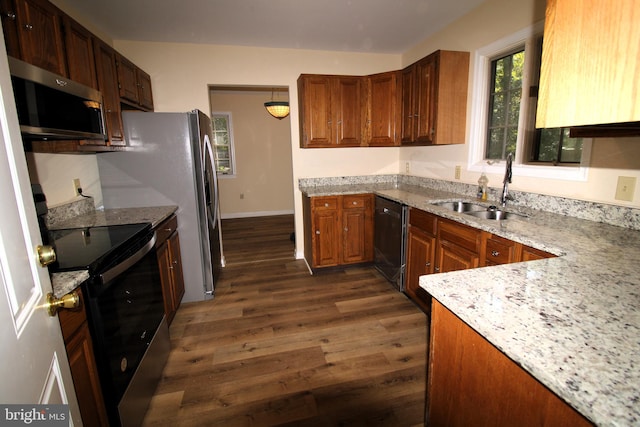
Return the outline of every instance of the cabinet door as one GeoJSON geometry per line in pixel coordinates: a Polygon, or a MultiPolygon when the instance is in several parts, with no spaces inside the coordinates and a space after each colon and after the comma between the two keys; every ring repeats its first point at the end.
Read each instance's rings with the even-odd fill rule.
{"type": "Polygon", "coordinates": [[[372,146],[393,146],[398,144],[397,136],[399,128],[398,120],[400,113],[398,82],[398,72],[393,72],[378,74],[368,77],[367,98],[367,122],[365,127],[367,138],[367,145],[372,146]]]}
{"type": "Polygon", "coordinates": [[[160,273],[163,294],[164,310],[168,325],[170,324],[175,314],[172,293],[172,287],[171,258],[168,241],[157,248],[157,256],[160,273]]]}
{"type": "Polygon", "coordinates": [[[138,90],[136,76],[136,66],[130,61],[121,55],[117,55],[117,71],[119,87],[119,96],[135,104],[139,104],[138,90]]]}
{"type": "Polygon", "coordinates": [[[93,35],[82,26],[66,15],[63,18],[67,62],[69,78],[75,81],[98,90],[97,78],[94,57],[93,40],[93,35]]]}
{"type": "Polygon", "coordinates": [[[66,344],[68,358],[71,372],[82,419],[85,425],[108,426],[109,424],[100,385],[91,339],[87,322],[84,322],[78,330],[66,344]]]}
{"type": "Polygon", "coordinates": [[[348,195],[342,197],[342,255],[341,260],[343,264],[366,262],[373,261],[373,237],[374,229],[372,208],[373,210],[373,195],[348,195]]]}
{"type": "Polygon", "coordinates": [[[438,272],[447,272],[475,268],[479,266],[479,256],[478,254],[465,249],[449,241],[438,239],[438,250],[437,254],[438,260],[438,272]]]}
{"type": "Polygon", "coordinates": [[[322,267],[338,265],[340,262],[340,249],[341,243],[340,220],[338,208],[338,197],[333,196],[327,197],[316,197],[312,199],[312,227],[313,267],[322,267]]]}
{"type": "Polygon", "coordinates": [[[96,68],[98,80],[98,86],[103,95],[104,113],[108,136],[110,145],[125,145],[120,103],[116,59],[116,51],[104,43],[96,39],[94,51],[96,63],[96,68]]]}
{"type": "Polygon", "coordinates": [[[143,71],[139,67],[136,70],[136,78],[138,86],[138,96],[141,106],[149,110],[153,110],[154,106],[153,101],[153,97],[151,83],[151,79],[150,75],[143,71]]]}
{"type": "Polygon", "coordinates": [[[437,263],[436,272],[446,272],[479,267],[482,238],[482,231],[456,222],[443,219],[438,220],[436,261],[437,263]]]}
{"type": "Polygon", "coordinates": [[[21,58],[20,47],[19,32],[17,22],[17,8],[14,0],[0,0],[0,15],[4,36],[7,55],[17,58],[21,58]]]}
{"type": "Polygon", "coordinates": [[[437,56],[430,55],[430,56],[419,62],[416,67],[416,80],[415,87],[416,97],[414,121],[415,132],[414,137],[414,142],[421,143],[432,143],[435,135],[435,117],[437,105],[436,92],[438,63],[437,56]]]}
{"type": "Polygon", "coordinates": [[[299,94],[299,102],[301,118],[300,131],[301,129],[301,146],[305,148],[322,147],[328,147],[334,144],[331,119],[332,115],[331,110],[331,81],[329,77],[325,76],[304,75],[300,77],[298,84],[299,94]]]}
{"type": "Polygon", "coordinates": [[[16,0],[18,29],[20,39],[21,57],[24,61],[60,75],[67,76],[65,61],[63,39],[61,30],[60,11],[46,0],[16,0]]]}
{"type": "Polygon", "coordinates": [[[401,74],[402,84],[401,123],[401,144],[411,144],[414,140],[415,104],[415,82],[416,66],[412,65],[404,69],[401,74]]]}
{"type": "Polygon", "coordinates": [[[428,314],[430,310],[430,299],[428,295],[419,285],[419,277],[423,275],[434,273],[435,255],[435,237],[419,229],[414,226],[410,226],[407,239],[407,257],[405,283],[405,293],[428,314]]]}
{"type": "Polygon", "coordinates": [[[177,310],[185,293],[185,287],[182,268],[181,255],[180,249],[179,236],[175,231],[168,241],[170,256],[170,266],[172,283],[171,296],[172,294],[173,311],[177,310]]]}
{"type": "Polygon", "coordinates": [[[331,119],[332,127],[336,133],[336,144],[340,146],[359,146],[361,143],[361,132],[362,128],[361,121],[362,97],[361,93],[362,77],[338,77],[334,79],[334,84],[331,98],[332,110],[336,112],[331,119]]]}

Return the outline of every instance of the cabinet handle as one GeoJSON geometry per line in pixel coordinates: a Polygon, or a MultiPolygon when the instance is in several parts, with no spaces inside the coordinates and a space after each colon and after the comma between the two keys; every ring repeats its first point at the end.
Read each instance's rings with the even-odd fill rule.
{"type": "Polygon", "coordinates": [[[26,30],[30,30],[29,31],[33,29],[33,25],[31,24],[25,24],[24,27],[26,30]]]}
{"type": "Polygon", "coordinates": [[[318,230],[316,230],[315,233],[316,235],[320,235],[320,231],[318,230]]]}
{"type": "Polygon", "coordinates": [[[4,16],[5,17],[11,20],[16,20],[16,13],[10,11],[3,14],[4,16]]]}
{"type": "Polygon", "coordinates": [[[440,270],[440,268],[439,267],[435,267],[434,270],[435,272],[439,272],[440,270]]]}
{"type": "Polygon", "coordinates": [[[492,256],[495,257],[499,256],[500,254],[500,252],[495,250],[494,249],[491,253],[492,256]]]}
{"type": "Polygon", "coordinates": [[[431,264],[430,262],[426,262],[425,265],[426,266],[428,267],[432,265],[431,264]]]}

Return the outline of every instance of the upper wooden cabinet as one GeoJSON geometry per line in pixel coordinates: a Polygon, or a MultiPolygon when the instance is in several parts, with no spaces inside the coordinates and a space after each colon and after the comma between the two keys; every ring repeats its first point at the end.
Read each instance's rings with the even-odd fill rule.
{"type": "Polygon", "coordinates": [[[393,71],[367,76],[365,79],[364,130],[363,131],[364,145],[371,146],[392,146],[399,145],[400,141],[400,125],[399,121],[401,104],[401,94],[399,71],[393,71]]]}
{"type": "Polygon", "coordinates": [[[63,76],[67,76],[64,47],[61,22],[62,12],[46,0],[1,0],[3,29],[6,41],[8,54],[29,63],[63,76]]]}
{"type": "Polygon", "coordinates": [[[109,144],[113,146],[125,145],[120,103],[117,68],[117,52],[102,41],[96,40],[94,48],[98,85],[99,89],[103,95],[103,112],[105,119],[109,144]]]}
{"type": "Polygon", "coordinates": [[[122,102],[137,107],[141,107],[146,110],[153,110],[153,100],[151,88],[151,80],[149,75],[122,55],[117,55],[117,63],[119,87],[119,94],[122,102]]]}
{"type": "Polygon", "coordinates": [[[640,3],[636,0],[620,0],[612,2],[571,0],[547,0],[536,127],[546,128],[630,122],[640,122],[640,81],[638,71],[640,64],[640,3]]]}
{"type": "Polygon", "coordinates": [[[467,98],[469,67],[469,52],[463,52],[439,50],[406,68],[402,72],[402,110],[401,114],[402,136],[402,145],[428,145],[461,144],[465,142],[467,98]]]}
{"type": "Polygon", "coordinates": [[[94,57],[93,42],[94,37],[90,32],[78,23],[66,15],[63,18],[63,24],[67,65],[69,78],[75,81],[98,90],[97,76],[94,57]]]}
{"type": "Polygon", "coordinates": [[[298,91],[300,115],[300,144],[302,148],[360,146],[361,142],[361,127],[362,77],[349,76],[301,75],[298,80],[298,91]]]}

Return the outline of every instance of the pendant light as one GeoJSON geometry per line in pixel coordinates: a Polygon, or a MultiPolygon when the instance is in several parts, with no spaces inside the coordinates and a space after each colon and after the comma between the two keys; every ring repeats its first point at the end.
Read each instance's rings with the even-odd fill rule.
{"type": "Polygon", "coordinates": [[[272,89],[272,94],[271,101],[263,103],[269,114],[278,119],[281,120],[289,115],[290,109],[288,101],[273,101],[273,91],[272,89]]]}

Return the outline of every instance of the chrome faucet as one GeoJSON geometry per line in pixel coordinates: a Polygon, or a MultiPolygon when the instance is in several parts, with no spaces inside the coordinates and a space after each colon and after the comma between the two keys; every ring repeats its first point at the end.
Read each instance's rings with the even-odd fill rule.
{"type": "Polygon", "coordinates": [[[501,199],[501,206],[505,208],[507,200],[513,200],[513,198],[508,192],[508,184],[512,182],[512,153],[507,154],[505,174],[503,182],[503,187],[501,199]]]}

